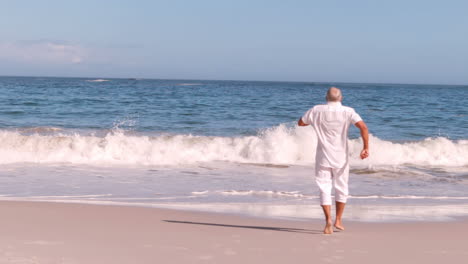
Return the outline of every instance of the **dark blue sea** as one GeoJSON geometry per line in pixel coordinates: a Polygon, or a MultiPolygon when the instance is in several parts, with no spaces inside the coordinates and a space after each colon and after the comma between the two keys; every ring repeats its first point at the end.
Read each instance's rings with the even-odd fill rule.
{"type": "Polygon", "coordinates": [[[0,194],[4,200],[49,200],[69,202],[123,204],[243,213],[265,217],[311,218],[319,216],[318,195],[314,182],[314,162],[316,138],[312,127],[296,127],[298,118],[313,105],[325,103],[325,93],[330,86],[341,87],[344,97],[343,104],[354,108],[368,125],[371,135],[370,158],[363,161],[357,158],[362,144],[355,128],[350,130],[351,190],[350,205],[354,213],[350,218],[366,221],[409,219],[413,220],[440,219],[468,215],[468,86],[391,84],[288,82],[70,78],[33,77],[0,77],[0,194]]]}

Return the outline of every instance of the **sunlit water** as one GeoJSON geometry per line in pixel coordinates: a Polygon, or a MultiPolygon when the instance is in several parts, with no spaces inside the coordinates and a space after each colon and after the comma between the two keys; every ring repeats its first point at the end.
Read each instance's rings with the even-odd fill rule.
{"type": "Polygon", "coordinates": [[[446,220],[452,216],[468,216],[468,105],[464,101],[468,94],[468,86],[365,84],[153,80],[118,79],[100,80],[77,78],[34,78],[0,77],[0,193],[2,199],[45,200],[165,207],[243,213],[259,216],[304,219],[320,217],[317,188],[314,183],[314,162],[316,138],[312,127],[296,127],[295,122],[311,106],[324,102],[324,93],[333,84],[343,89],[344,104],[355,108],[369,126],[371,133],[371,157],[363,162],[357,157],[361,147],[357,129],[350,130],[351,172],[349,209],[346,215],[351,219],[369,221],[392,220],[446,220]]]}

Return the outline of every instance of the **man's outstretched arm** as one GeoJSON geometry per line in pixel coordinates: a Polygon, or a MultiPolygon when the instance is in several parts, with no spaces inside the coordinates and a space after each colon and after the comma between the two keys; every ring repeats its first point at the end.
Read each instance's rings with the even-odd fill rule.
{"type": "Polygon", "coordinates": [[[355,124],[355,125],[360,131],[361,136],[363,140],[363,148],[360,155],[361,159],[364,159],[368,157],[369,155],[369,138],[367,125],[363,122],[365,121],[360,121],[356,123],[355,124]]]}
{"type": "Polygon", "coordinates": [[[307,126],[309,125],[305,123],[301,120],[303,119],[301,117],[298,121],[298,126],[307,126]]]}

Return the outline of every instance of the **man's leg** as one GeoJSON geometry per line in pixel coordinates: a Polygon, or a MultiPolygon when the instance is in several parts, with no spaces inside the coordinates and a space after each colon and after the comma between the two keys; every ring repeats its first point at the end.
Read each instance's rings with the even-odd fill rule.
{"type": "Polygon", "coordinates": [[[340,230],[344,230],[344,227],[342,223],[342,217],[345,207],[347,201],[348,193],[348,187],[349,169],[349,164],[340,169],[333,169],[334,179],[335,196],[336,206],[336,217],[334,227],[340,230]]]}
{"type": "Polygon", "coordinates": [[[346,203],[342,202],[336,201],[336,214],[335,225],[334,223],[335,228],[339,229],[340,230],[344,230],[344,227],[342,223],[342,217],[346,203]]]}
{"type": "Polygon", "coordinates": [[[322,207],[325,217],[326,221],[326,225],[324,229],[324,234],[331,234],[333,233],[333,229],[332,222],[333,224],[331,213],[331,205],[322,205],[322,207]]]}
{"type": "Polygon", "coordinates": [[[332,234],[333,230],[331,212],[331,207],[332,201],[331,197],[332,183],[332,179],[331,168],[321,167],[316,167],[316,182],[320,190],[320,200],[323,211],[325,216],[326,224],[324,231],[325,234],[332,234]]]}

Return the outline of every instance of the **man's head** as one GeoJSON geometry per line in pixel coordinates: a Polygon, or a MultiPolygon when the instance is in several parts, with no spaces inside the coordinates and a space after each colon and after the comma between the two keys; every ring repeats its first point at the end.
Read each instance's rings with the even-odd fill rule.
{"type": "Polygon", "coordinates": [[[327,92],[326,99],[328,102],[341,102],[343,97],[342,98],[341,90],[335,87],[331,87],[327,92]]]}

